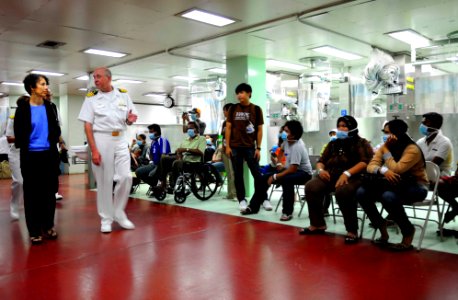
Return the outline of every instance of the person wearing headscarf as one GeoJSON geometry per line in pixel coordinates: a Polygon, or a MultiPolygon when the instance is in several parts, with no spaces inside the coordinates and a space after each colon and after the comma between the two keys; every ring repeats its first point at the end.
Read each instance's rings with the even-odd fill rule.
{"type": "Polygon", "coordinates": [[[375,154],[373,158],[368,165],[366,172],[376,174],[382,174],[386,180],[388,184],[364,184],[357,190],[356,197],[361,206],[364,210],[375,228],[380,231],[381,237],[374,241],[375,245],[387,246],[389,237],[387,230],[387,222],[381,215],[376,206],[374,201],[381,201],[384,208],[389,214],[391,218],[400,228],[403,237],[401,243],[390,245],[390,249],[396,251],[404,251],[413,249],[412,242],[415,232],[415,228],[409,220],[404,209],[403,205],[421,201],[427,196],[428,188],[428,183],[425,160],[421,150],[418,146],[410,137],[407,133],[408,125],[402,120],[391,120],[385,127],[385,133],[390,134],[386,142],[375,154]]]}
{"type": "Polygon", "coordinates": [[[343,216],[347,234],[345,237],[345,244],[352,244],[358,242],[358,234],[357,203],[354,197],[356,191],[361,184],[360,173],[365,171],[367,166],[373,155],[373,152],[369,142],[358,135],[358,122],[351,116],[342,116],[337,121],[337,139],[328,143],[316,166],[317,170],[317,175],[307,183],[305,189],[310,221],[310,226],[303,229],[298,233],[303,235],[324,234],[327,227],[324,217],[323,208],[323,201],[324,197],[332,192],[335,192],[335,197],[343,216]]]}

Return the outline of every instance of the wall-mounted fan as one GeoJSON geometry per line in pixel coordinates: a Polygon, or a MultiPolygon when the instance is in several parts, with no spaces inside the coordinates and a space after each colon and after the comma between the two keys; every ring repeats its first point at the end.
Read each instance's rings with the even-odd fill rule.
{"type": "Polygon", "coordinates": [[[375,94],[397,94],[402,93],[402,87],[399,82],[400,68],[395,62],[391,56],[384,52],[378,49],[374,49],[371,55],[370,60],[364,71],[365,83],[368,90],[375,94]]]}

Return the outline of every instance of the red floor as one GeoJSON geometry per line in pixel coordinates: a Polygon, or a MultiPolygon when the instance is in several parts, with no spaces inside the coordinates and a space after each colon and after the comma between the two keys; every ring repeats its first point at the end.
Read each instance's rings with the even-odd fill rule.
{"type": "Polygon", "coordinates": [[[458,256],[425,250],[401,254],[387,252],[374,247],[366,240],[354,246],[345,246],[341,236],[334,235],[310,237],[299,236],[293,227],[134,199],[129,202],[127,213],[137,227],[133,232],[115,228],[113,233],[106,235],[99,233],[99,222],[95,205],[95,193],[87,191],[83,175],[62,176],[60,192],[66,198],[58,204],[57,223],[59,239],[40,246],[30,246],[23,218],[18,222],[10,222],[9,215],[10,180],[0,180],[0,299],[296,299],[458,299],[458,256]]]}

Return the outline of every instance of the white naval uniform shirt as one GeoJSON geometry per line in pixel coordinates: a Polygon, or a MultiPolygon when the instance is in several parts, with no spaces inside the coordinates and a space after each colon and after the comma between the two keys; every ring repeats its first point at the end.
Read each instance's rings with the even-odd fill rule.
{"type": "Polygon", "coordinates": [[[113,89],[113,91],[106,93],[100,91],[95,95],[91,97],[86,97],[80,112],[78,119],[85,122],[91,123],[93,126],[93,131],[98,132],[125,131],[127,126],[126,121],[129,112],[131,109],[133,114],[137,114],[137,111],[134,106],[132,101],[127,93],[122,93],[117,89],[113,89]]]}

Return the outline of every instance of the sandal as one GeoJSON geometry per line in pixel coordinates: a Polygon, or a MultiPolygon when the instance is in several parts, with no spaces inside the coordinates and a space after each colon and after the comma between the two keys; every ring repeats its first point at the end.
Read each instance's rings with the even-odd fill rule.
{"type": "Polygon", "coordinates": [[[47,230],[45,234],[44,235],[45,238],[51,240],[56,240],[58,236],[57,232],[52,228],[48,230],[47,230]]]}
{"type": "Polygon", "coordinates": [[[397,243],[399,244],[393,244],[389,246],[389,250],[390,250],[394,252],[403,252],[410,251],[414,249],[413,245],[408,245],[401,243],[397,243]]]}
{"type": "Polygon", "coordinates": [[[35,237],[30,237],[30,238],[32,245],[35,245],[42,244],[43,241],[42,236],[33,236],[35,237]]]}

